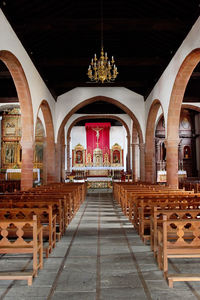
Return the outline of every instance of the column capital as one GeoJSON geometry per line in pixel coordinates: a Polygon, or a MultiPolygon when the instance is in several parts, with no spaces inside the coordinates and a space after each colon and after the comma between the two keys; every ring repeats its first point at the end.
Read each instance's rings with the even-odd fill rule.
{"type": "Polygon", "coordinates": [[[22,140],[21,139],[20,144],[23,149],[27,148],[28,149],[33,148],[34,144],[35,146],[35,141],[30,141],[22,140]]]}
{"type": "Polygon", "coordinates": [[[169,147],[178,147],[179,143],[180,143],[180,139],[179,138],[177,139],[165,139],[165,141],[164,141],[166,146],[169,147]]]}
{"type": "Polygon", "coordinates": [[[139,146],[140,150],[144,150],[145,148],[145,143],[139,143],[139,146]]]}

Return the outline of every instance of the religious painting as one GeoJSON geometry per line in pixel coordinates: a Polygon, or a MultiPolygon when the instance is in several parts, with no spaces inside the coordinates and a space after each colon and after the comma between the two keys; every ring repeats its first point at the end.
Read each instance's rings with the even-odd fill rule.
{"type": "Polygon", "coordinates": [[[79,151],[76,151],[75,163],[78,164],[82,164],[83,162],[83,152],[81,150],[77,150],[79,151]]]}
{"type": "Polygon", "coordinates": [[[18,139],[16,138],[21,137],[21,116],[19,115],[12,115],[12,117],[9,113],[8,115],[3,115],[2,121],[3,131],[2,133],[4,137],[8,139],[9,138],[13,140],[14,139],[18,139]]]}
{"type": "Polygon", "coordinates": [[[35,145],[35,152],[34,163],[42,163],[43,161],[43,144],[39,143],[35,145]]]}
{"type": "Polygon", "coordinates": [[[114,150],[113,153],[113,163],[116,163],[114,164],[119,163],[120,163],[120,151],[116,150],[114,150]]]}
{"type": "Polygon", "coordinates": [[[72,150],[73,152],[73,166],[77,167],[81,167],[85,166],[85,151],[84,147],[80,144],[79,144],[72,150]]]}
{"type": "Polygon", "coordinates": [[[13,142],[3,142],[2,145],[2,168],[7,169],[12,168],[16,165],[18,164],[18,145],[20,144],[13,142]]]}
{"type": "Polygon", "coordinates": [[[5,162],[6,164],[10,164],[15,162],[15,145],[10,143],[8,144],[6,144],[5,149],[5,162]]]}
{"type": "Polygon", "coordinates": [[[112,146],[111,151],[111,166],[123,166],[123,151],[120,146],[116,143],[112,146]]]}

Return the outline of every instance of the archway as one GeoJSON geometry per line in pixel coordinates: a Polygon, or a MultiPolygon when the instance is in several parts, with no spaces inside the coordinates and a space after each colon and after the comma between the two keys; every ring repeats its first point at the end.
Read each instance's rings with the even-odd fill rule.
{"type": "Polygon", "coordinates": [[[48,183],[55,182],[55,143],[54,132],[53,121],[51,111],[48,102],[45,100],[43,100],[39,108],[42,111],[44,119],[46,131],[46,137],[44,145],[45,145],[44,150],[44,156],[45,160],[43,162],[43,173],[44,183],[48,183]]]}
{"type": "Polygon", "coordinates": [[[156,171],[155,165],[156,167],[155,156],[155,133],[156,119],[158,112],[159,108],[162,107],[161,102],[157,99],[155,100],[154,100],[150,108],[147,121],[146,134],[146,138],[145,165],[145,173],[146,175],[145,180],[148,182],[154,183],[156,180],[156,174],[155,169],[156,171]]]}
{"type": "MultiPolygon", "coordinates": [[[[75,124],[82,120],[97,119],[112,119],[117,120],[125,127],[127,134],[127,169],[129,172],[130,168],[130,131],[125,121],[119,117],[118,116],[108,115],[94,115],[90,116],[86,115],[88,116],[83,116],[78,118],[72,122],[72,123],[69,127],[67,133],[67,153],[70,153],[70,139],[71,131],[75,124]]],[[[69,172],[70,167],[70,163],[69,154],[67,157],[67,169],[69,172]]]]}
{"type": "Polygon", "coordinates": [[[23,69],[20,63],[16,57],[12,53],[8,51],[2,50],[0,53],[0,58],[7,67],[13,79],[16,89],[20,105],[21,111],[21,115],[22,135],[21,139],[22,153],[21,179],[21,190],[25,190],[32,187],[33,181],[33,134],[34,130],[33,125],[33,113],[31,97],[29,88],[27,80],[23,69]]]}
{"type": "Polygon", "coordinates": [[[200,49],[195,49],[186,57],[181,66],[176,76],[171,95],[170,100],[168,112],[167,133],[167,140],[166,144],[167,150],[167,181],[168,185],[174,187],[178,187],[178,155],[179,133],[179,124],[181,107],[186,87],[193,71],[196,66],[200,60],[200,49]]]}
{"type": "Polygon", "coordinates": [[[139,123],[132,111],[123,104],[115,99],[103,96],[95,96],[97,97],[90,98],[81,102],[70,111],[63,120],[59,129],[58,133],[56,149],[56,158],[57,156],[56,163],[56,168],[58,171],[57,176],[57,180],[60,181],[62,171],[61,168],[61,162],[59,158],[62,156],[62,142],[61,144],[62,135],[64,131],[64,127],[67,122],[72,115],[78,110],[83,107],[89,104],[100,100],[106,102],[113,104],[121,108],[126,113],[130,116],[133,121],[138,132],[139,140],[140,144],[144,146],[142,131],[139,123]]]}

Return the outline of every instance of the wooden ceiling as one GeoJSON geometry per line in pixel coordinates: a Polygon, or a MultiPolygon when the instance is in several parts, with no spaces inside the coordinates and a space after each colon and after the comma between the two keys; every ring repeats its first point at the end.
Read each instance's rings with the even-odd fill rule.
{"type": "MultiPolygon", "coordinates": [[[[86,74],[91,59],[96,52],[99,57],[101,33],[101,0],[59,0],[0,0],[0,6],[7,18],[51,92],[55,99],[60,95],[76,87],[87,87],[102,86],[103,84],[90,83],[86,74]]],[[[199,16],[200,8],[200,2],[195,0],[103,0],[104,48],[110,58],[114,54],[119,73],[115,83],[103,85],[104,86],[122,86],[147,97],[178,48],[199,16]]],[[[17,101],[15,88],[11,87],[13,83],[8,71],[4,65],[0,62],[0,102],[7,102],[17,101]]],[[[199,102],[200,67],[197,66],[186,91],[186,97],[188,101],[192,99],[199,102]]]]}

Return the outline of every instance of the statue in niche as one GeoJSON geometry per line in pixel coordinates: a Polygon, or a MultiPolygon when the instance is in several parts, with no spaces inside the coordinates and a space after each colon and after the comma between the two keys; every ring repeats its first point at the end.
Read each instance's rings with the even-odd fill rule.
{"type": "Polygon", "coordinates": [[[92,164],[92,158],[91,153],[88,153],[87,156],[87,166],[92,166],[93,162],[92,164]]]}
{"type": "Polygon", "coordinates": [[[108,153],[105,153],[104,156],[104,161],[103,165],[106,166],[110,166],[109,157],[108,153]]]}
{"type": "Polygon", "coordinates": [[[185,146],[184,149],[184,158],[186,158],[186,159],[190,157],[190,147],[189,146],[185,146]]]}

